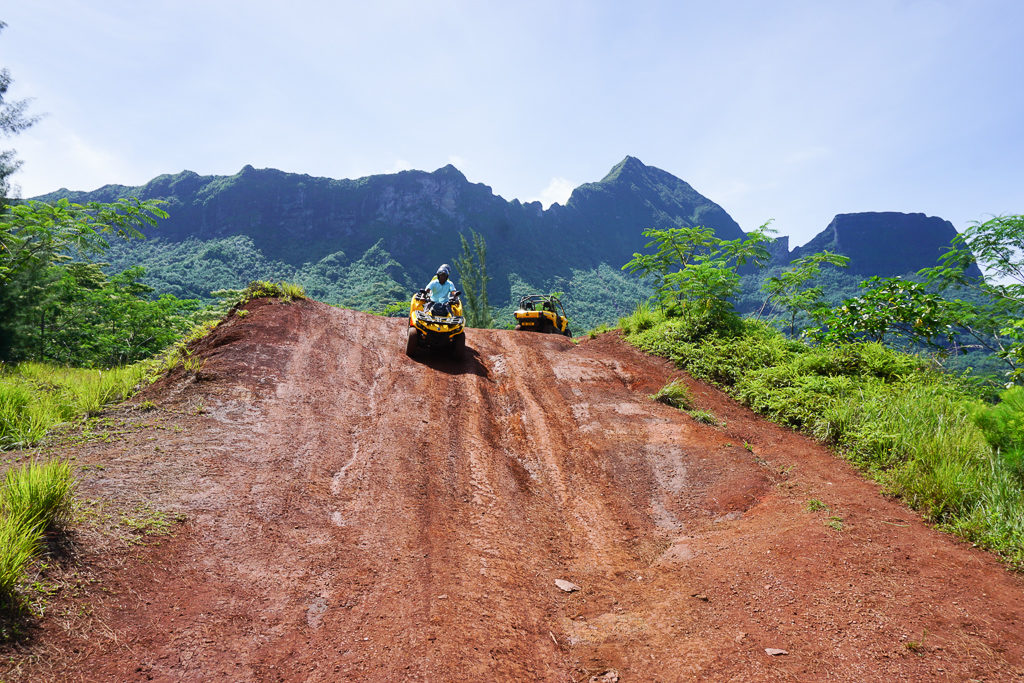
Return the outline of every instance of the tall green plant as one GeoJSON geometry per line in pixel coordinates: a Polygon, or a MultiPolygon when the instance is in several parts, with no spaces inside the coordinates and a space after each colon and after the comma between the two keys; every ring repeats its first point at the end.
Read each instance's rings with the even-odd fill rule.
{"type": "Polygon", "coordinates": [[[0,360],[12,360],[21,340],[37,325],[39,310],[53,298],[53,289],[62,278],[61,265],[73,259],[87,260],[104,251],[109,245],[108,238],[135,239],[143,236],[139,228],[156,225],[156,219],[168,216],[154,200],[123,199],[111,204],[93,202],[85,205],[73,204],[64,199],[53,204],[31,201],[9,207],[0,215],[0,360]]]}
{"type": "Polygon", "coordinates": [[[715,236],[713,229],[702,226],[646,230],[641,234],[652,239],[645,245],[652,253],[634,253],[632,258],[622,269],[634,274],[652,277],[655,282],[655,295],[662,309],[670,315],[684,315],[704,321],[712,328],[733,325],[735,316],[731,300],[740,289],[740,277],[736,271],[737,266],[753,263],[760,265],[768,259],[767,244],[771,241],[767,223],[743,239],[724,240],[715,236]]]}
{"type": "Polygon", "coordinates": [[[460,233],[460,239],[462,250],[459,256],[454,259],[454,263],[459,273],[466,307],[466,321],[468,326],[476,328],[490,328],[495,325],[488,302],[487,285],[491,278],[487,275],[486,258],[486,243],[483,237],[471,230],[471,243],[460,233]]]}
{"type": "Polygon", "coordinates": [[[823,307],[823,288],[819,286],[809,286],[810,282],[819,276],[822,266],[826,264],[846,268],[850,258],[827,251],[799,258],[792,262],[789,267],[778,275],[769,278],[761,287],[768,295],[762,311],[769,305],[784,312],[788,317],[789,335],[796,336],[796,321],[799,314],[812,315],[823,307]]]}
{"type": "Polygon", "coordinates": [[[1024,215],[997,216],[985,222],[975,222],[953,240],[952,248],[942,257],[939,265],[921,271],[927,282],[943,290],[972,292],[977,295],[973,301],[955,300],[959,325],[980,344],[1007,363],[1010,381],[1024,381],[1024,215]],[[972,268],[976,263],[984,275],[978,276],[972,268]]]}

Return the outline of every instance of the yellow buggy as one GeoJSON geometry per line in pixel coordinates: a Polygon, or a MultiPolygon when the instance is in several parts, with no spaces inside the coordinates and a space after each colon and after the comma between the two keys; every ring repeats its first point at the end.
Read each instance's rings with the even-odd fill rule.
{"type": "Polygon", "coordinates": [[[555,295],[546,295],[534,294],[521,297],[517,309],[513,314],[516,320],[515,331],[530,330],[545,333],[556,333],[571,337],[568,320],[560,301],[555,295]]]}

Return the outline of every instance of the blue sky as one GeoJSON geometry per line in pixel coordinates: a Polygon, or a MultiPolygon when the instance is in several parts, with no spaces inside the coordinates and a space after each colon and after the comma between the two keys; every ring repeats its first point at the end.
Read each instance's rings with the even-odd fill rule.
{"type": "Polygon", "coordinates": [[[27,197],[64,187],[88,191],[109,183],[137,185],[163,173],[234,174],[245,164],[338,179],[416,168],[430,171],[450,163],[506,199],[564,201],[573,187],[600,179],[627,154],[682,178],[751,230],[767,220],[796,247],[820,232],[837,213],[864,211],[920,212],[949,219],[958,229],[993,215],[1024,212],[1024,52],[1018,31],[1024,24],[1024,3],[1016,0],[800,0],[696,2],[461,1],[289,2],[209,0],[50,0],[13,3],[1,11],[0,62],[15,79],[9,98],[33,98],[31,111],[46,115],[34,128],[0,144],[16,149],[25,166],[13,179],[27,197]]]}

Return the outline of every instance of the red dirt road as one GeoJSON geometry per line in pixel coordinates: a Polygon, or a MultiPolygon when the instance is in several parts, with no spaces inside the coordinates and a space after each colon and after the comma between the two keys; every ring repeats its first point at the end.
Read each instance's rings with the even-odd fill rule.
{"type": "Polygon", "coordinates": [[[756,418],[716,390],[689,380],[698,406],[726,422],[723,428],[703,424],[648,397],[678,373],[665,361],[642,355],[611,334],[576,344],[560,336],[469,330],[467,360],[404,357],[405,323],[307,302],[251,301],[249,315],[224,323],[195,350],[206,362],[195,379],[176,374],[146,391],[158,410],[119,412],[129,428],[112,440],[76,447],[82,498],[124,508],[143,500],[186,519],[164,542],[99,554],[83,543],[75,562],[99,567],[89,588],[75,598],[58,596],[33,640],[13,655],[9,678],[67,680],[385,681],[974,680],[1024,680],[1024,580],[1004,570],[993,557],[931,529],[815,442],[756,418]],[[70,604],[89,611],[89,618],[58,620],[70,604]],[[556,587],[558,578],[581,587],[571,594],[556,587]],[[811,500],[823,502],[829,510],[809,510],[811,500]]]}

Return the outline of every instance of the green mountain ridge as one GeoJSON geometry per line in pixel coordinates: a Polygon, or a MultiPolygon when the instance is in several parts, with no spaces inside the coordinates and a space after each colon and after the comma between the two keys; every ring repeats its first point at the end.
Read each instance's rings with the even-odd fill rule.
{"type": "MultiPolygon", "coordinates": [[[[649,287],[623,275],[618,269],[646,244],[643,229],[705,225],[723,239],[741,238],[745,233],[723,208],[669,173],[627,155],[599,181],[578,186],[566,202],[544,209],[539,202],[506,201],[482,183],[472,183],[452,164],[430,172],[416,170],[339,180],[246,166],[233,176],[201,176],[191,171],[158,176],[143,186],[108,185],[88,193],[62,189],[37,200],[112,201],[125,196],[163,200],[169,215],[145,242],[115,247],[109,257],[112,268],[144,265],[148,284],[178,296],[206,298],[213,289],[240,287],[253,278],[287,279],[304,285],[314,298],[369,309],[401,298],[427,281],[439,263],[451,263],[460,250],[459,235],[474,230],[487,240],[490,302],[500,309],[511,305],[521,287],[562,291],[570,308],[593,310],[584,301],[605,301],[606,315],[588,316],[576,329],[616,319],[649,294],[649,287]]],[[[786,237],[773,244],[774,265],[782,266],[818,241],[852,258],[851,271],[882,275],[904,274],[918,269],[921,258],[933,260],[957,233],[950,223],[918,214],[844,214],[843,220],[791,254],[786,237]],[[857,216],[894,226],[885,233],[887,250],[871,249],[871,231],[857,231],[857,216]],[[889,259],[882,263],[872,255],[885,251],[889,259]],[[893,242],[905,244],[905,249],[890,249],[893,242]]]]}

